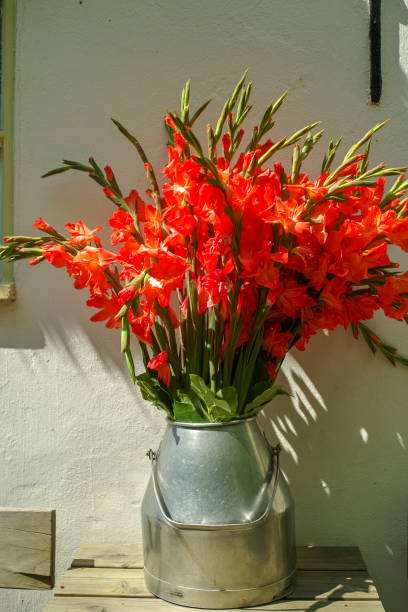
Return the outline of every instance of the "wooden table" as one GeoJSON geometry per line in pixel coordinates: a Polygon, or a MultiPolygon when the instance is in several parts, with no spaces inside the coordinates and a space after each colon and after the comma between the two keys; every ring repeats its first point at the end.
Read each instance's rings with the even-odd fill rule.
{"type": "MultiPolygon", "coordinates": [[[[145,587],[143,573],[143,560],[141,548],[137,546],[117,546],[98,544],[88,544],[83,546],[56,588],[54,596],[45,607],[44,612],[171,612],[180,611],[184,608],[163,601],[152,596],[145,587]]],[[[284,611],[297,611],[350,612],[385,612],[375,587],[357,547],[319,547],[313,548],[297,547],[297,579],[295,591],[286,599],[262,606],[258,606],[252,609],[284,611]]]]}

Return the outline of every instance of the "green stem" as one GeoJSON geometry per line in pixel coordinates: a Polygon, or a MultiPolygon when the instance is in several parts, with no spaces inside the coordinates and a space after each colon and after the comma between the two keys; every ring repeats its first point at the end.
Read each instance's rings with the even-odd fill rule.
{"type": "Polygon", "coordinates": [[[150,357],[146,344],[139,339],[138,338],[138,342],[142,353],[142,355],[144,366],[147,370],[147,365],[150,360],[150,357]]]}

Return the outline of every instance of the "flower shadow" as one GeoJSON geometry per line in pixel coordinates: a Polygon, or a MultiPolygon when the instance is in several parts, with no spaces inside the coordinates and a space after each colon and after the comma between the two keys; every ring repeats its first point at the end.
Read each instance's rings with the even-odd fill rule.
{"type": "MultiPolygon", "coordinates": [[[[290,354],[278,382],[292,394],[278,398],[260,414],[259,421],[271,441],[277,439],[282,445],[282,473],[289,483],[295,500],[297,541],[299,545],[359,546],[374,581],[380,584],[381,594],[388,609],[397,610],[402,597],[408,597],[408,586],[405,575],[401,575],[401,566],[406,567],[406,537],[406,523],[407,491],[401,480],[408,470],[406,409],[405,405],[406,371],[402,368],[392,368],[379,357],[372,357],[364,344],[339,331],[327,338],[321,333],[312,340],[307,355],[297,352],[290,354]]],[[[380,321],[375,323],[379,328],[386,323],[380,321]]]]}

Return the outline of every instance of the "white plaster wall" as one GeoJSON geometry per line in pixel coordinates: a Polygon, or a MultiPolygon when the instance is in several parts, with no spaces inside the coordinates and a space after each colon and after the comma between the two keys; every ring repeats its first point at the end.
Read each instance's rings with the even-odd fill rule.
{"type": "MultiPolygon", "coordinates": [[[[165,163],[163,112],[178,105],[179,93],[186,79],[191,76],[193,101],[214,98],[208,114],[213,121],[225,98],[245,67],[250,67],[257,115],[288,86],[292,92],[279,115],[277,137],[320,118],[331,136],[343,135],[349,144],[375,123],[390,116],[392,123],[375,139],[374,160],[396,165],[408,162],[408,55],[408,8],[402,0],[383,0],[383,99],[378,108],[367,104],[369,75],[366,2],[362,0],[223,0],[132,0],[17,0],[15,232],[27,233],[35,217],[40,215],[56,226],[82,218],[92,227],[108,220],[110,204],[85,176],[66,174],[43,181],[39,176],[63,158],[86,159],[91,152],[103,164],[111,162],[126,188],[146,184],[136,156],[108,119],[113,115],[138,134],[156,167],[165,163]]],[[[57,576],[61,575],[83,541],[139,542],[139,505],[148,474],[145,450],[158,444],[165,419],[142,402],[137,390],[131,385],[119,354],[117,334],[90,322],[84,293],[76,292],[64,273],[43,265],[33,269],[20,262],[15,271],[18,294],[17,303],[0,309],[0,505],[57,508],[57,576]]],[[[295,397],[276,401],[261,419],[271,433],[284,443],[283,466],[296,498],[298,544],[359,545],[379,588],[387,612],[406,612],[408,597],[406,550],[408,420],[407,411],[408,369],[393,368],[341,331],[316,337],[305,354],[292,353],[285,372],[295,397]]],[[[0,590],[0,612],[40,612],[51,593],[0,590]]],[[[408,328],[378,316],[375,328],[408,354],[408,328]]],[[[320,155],[308,167],[313,171],[320,166],[320,155]]],[[[322,156],[328,138],[319,148],[322,156]]]]}

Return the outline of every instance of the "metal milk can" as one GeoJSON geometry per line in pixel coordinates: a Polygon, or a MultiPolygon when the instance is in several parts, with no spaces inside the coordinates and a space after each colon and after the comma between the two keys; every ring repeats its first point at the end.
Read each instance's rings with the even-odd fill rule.
{"type": "Polygon", "coordinates": [[[158,451],[148,453],[152,462],[152,474],[142,502],[142,526],[146,585],[151,593],[170,602],[191,607],[220,609],[260,605],[289,594],[293,587],[296,561],[295,556],[294,507],[288,485],[279,472],[279,447],[271,447],[260,430],[255,418],[224,423],[184,423],[169,421],[158,451]]]}

